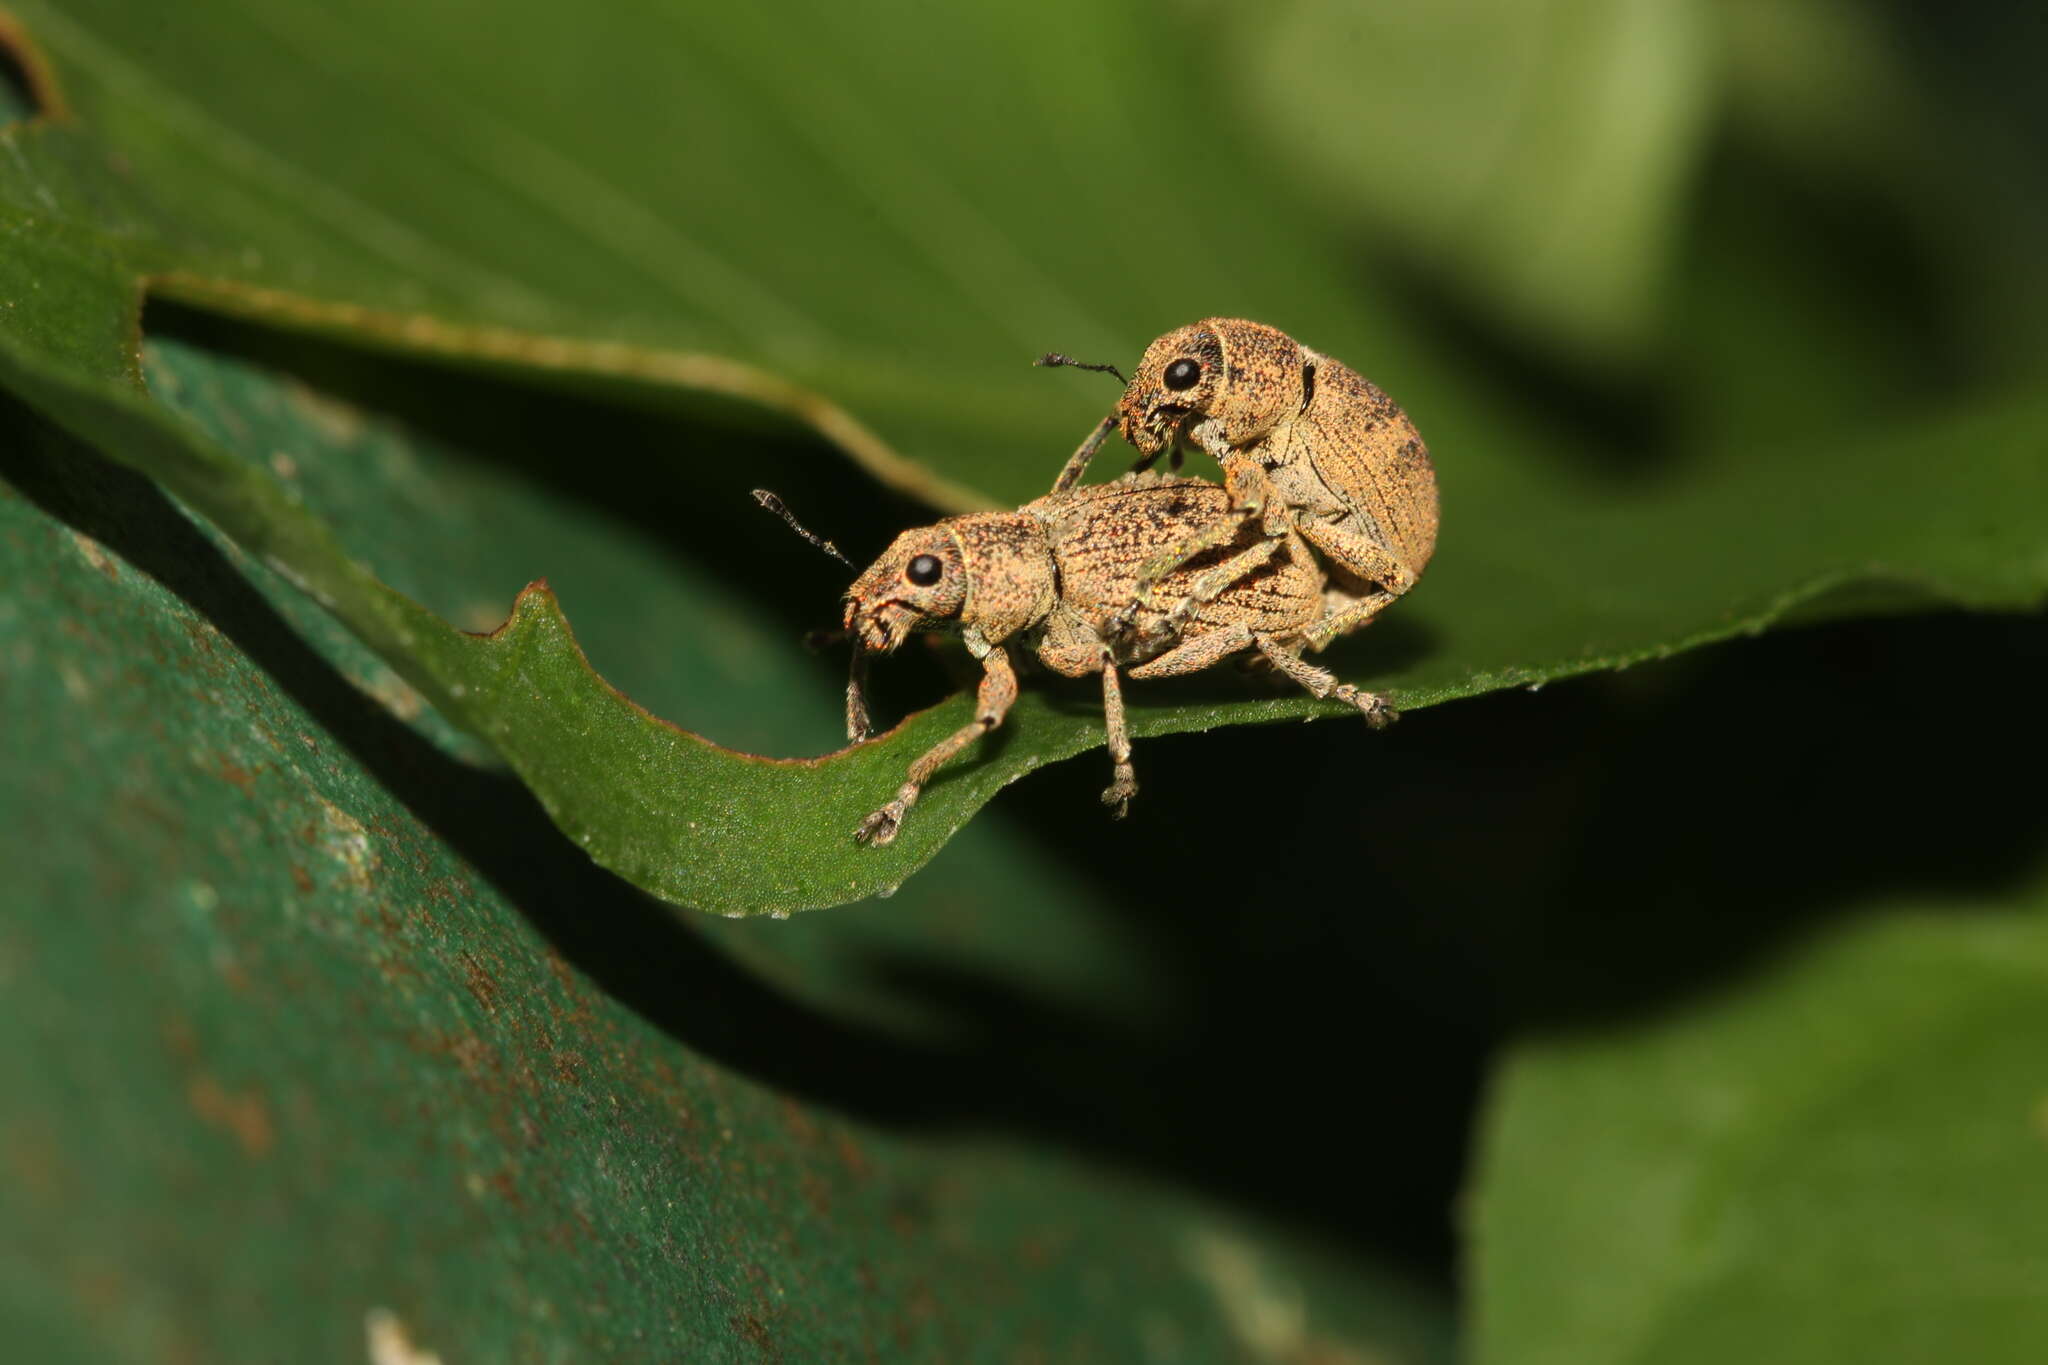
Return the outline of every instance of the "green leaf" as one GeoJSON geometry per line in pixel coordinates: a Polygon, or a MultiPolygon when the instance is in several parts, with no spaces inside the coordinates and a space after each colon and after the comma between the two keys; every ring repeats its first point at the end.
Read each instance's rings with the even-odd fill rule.
{"type": "MultiPolygon", "coordinates": [[[[849,830],[893,789],[909,759],[965,718],[964,699],[916,715],[882,740],[823,759],[754,758],[652,718],[589,670],[553,597],[532,591],[493,638],[467,636],[389,585],[394,552],[279,480],[274,455],[327,470],[423,436],[373,420],[343,432],[307,417],[261,433],[201,390],[141,395],[136,312],[143,291],[467,364],[559,378],[678,413],[685,392],[735,396],[798,416],[895,486],[958,505],[978,486],[1015,501],[1036,493],[1108,397],[1093,377],[1033,372],[1022,361],[1047,347],[1127,358],[1154,332],[1209,311],[1267,316],[1372,373],[1408,403],[1439,455],[1448,517],[1439,556],[1413,601],[1330,659],[1353,682],[1389,688],[1408,709],[1649,658],[1823,610],[2027,606],[2048,584],[2037,534],[2048,416],[2032,396],[1776,437],[1758,420],[1629,485],[1574,465],[1581,440],[1504,394],[1389,303],[1313,213],[1295,211],[1279,172],[1237,146],[1226,111],[1177,96],[1186,28],[1099,6],[887,11],[620,8],[599,21],[536,5],[482,19],[444,6],[186,8],[173,26],[122,0],[21,12],[59,79],[66,117],[8,129],[0,192],[14,246],[0,261],[0,382],[109,455],[142,469],[329,608],[442,713],[490,742],[593,858],[667,899],[729,914],[789,912],[891,891],[1007,781],[1101,743],[1086,691],[1033,689],[1002,736],[937,782],[893,848],[857,850],[849,830]],[[1167,106],[1175,143],[1203,148],[1205,177],[1149,155],[1167,106]]],[[[1133,692],[1135,736],[1342,711],[1204,679],[1133,692]]],[[[754,515],[732,496],[703,502],[701,516],[754,515]]],[[[711,649],[709,628],[676,647],[711,649]]],[[[762,676],[800,668],[791,652],[762,676]]]]}
{"type": "Polygon", "coordinates": [[[2048,1221],[2048,1095],[2038,1043],[2048,1022],[2048,885],[2038,880],[2008,906],[1893,901],[1653,1023],[1536,1036],[1513,1048],[1494,1086],[1471,1225],[1478,1361],[1599,1365],[1622,1362],[1801,1361],[2032,1361],[2048,1331],[2048,1248],[2040,1231],[2048,1221]]]}
{"type": "Polygon", "coordinates": [[[1220,7],[1237,65],[1218,91],[1295,177],[1304,201],[1354,221],[1453,278],[1473,305],[1607,365],[1636,358],[1659,331],[1658,299],[1674,252],[1674,231],[1712,112],[1715,7],[1688,0],[1641,4],[1604,0],[1546,0],[1521,4],[1461,3],[1378,10],[1338,0],[1310,0],[1283,6],[1220,7]]]}

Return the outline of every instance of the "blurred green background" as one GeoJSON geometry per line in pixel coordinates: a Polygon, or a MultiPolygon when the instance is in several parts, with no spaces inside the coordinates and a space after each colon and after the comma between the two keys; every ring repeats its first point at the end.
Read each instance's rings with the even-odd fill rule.
{"type": "MultiPolygon", "coordinates": [[[[15,3],[0,337],[17,397],[0,399],[0,1010],[0,1318],[29,1360],[365,1359],[364,1316],[382,1309],[450,1365],[472,1360],[2033,1361],[2048,1333],[2048,813],[2039,797],[2048,536],[2015,543],[2010,527],[2048,524],[2041,21],[1999,6],[1683,3],[887,6],[147,5],[15,3]],[[727,922],[665,907],[592,865],[521,786],[277,572],[133,472],[82,411],[137,363],[154,398],[286,485],[384,579],[469,630],[494,627],[521,583],[548,576],[600,672],[654,712],[762,754],[833,748],[842,661],[795,643],[831,615],[844,575],[744,503],[766,483],[858,558],[930,512],[928,475],[1008,501],[1036,493],[1113,391],[1022,364],[1051,347],[1127,364],[1154,334],[1211,312],[1260,316],[1355,364],[1409,406],[1440,460],[1447,508],[1443,554],[1394,639],[1336,655],[1349,674],[1461,664],[1459,619],[1563,638],[1641,584],[1584,580],[1616,554],[1543,518],[1643,498],[1644,583],[1743,583],[1721,609],[1752,607],[1759,565],[1808,565],[1788,538],[1867,548],[1800,628],[1582,680],[1425,710],[1371,742],[1339,726],[1240,726],[1142,744],[1143,799],[1123,826],[1099,820],[1095,753],[1013,786],[894,897],[788,919],[727,922]],[[828,445],[806,411],[485,343],[498,332],[729,358],[837,404],[909,463],[828,445]],[[1926,453],[1909,501],[1856,467],[1903,433],[1926,453]],[[1774,503],[1774,464],[1842,470],[1838,501],[1774,503]],[[1960,598],[2027,612],[1905,615],[1960,598]],[[133,283],[158,279],[134,348],[133,283]]],[[[891,717],[952,689],[946,657],[913,655],[877,678],[891,717]]]]}

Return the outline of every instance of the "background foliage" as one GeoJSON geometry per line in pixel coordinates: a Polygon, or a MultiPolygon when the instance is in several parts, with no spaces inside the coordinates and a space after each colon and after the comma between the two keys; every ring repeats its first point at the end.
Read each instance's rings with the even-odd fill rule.
{"type": "MultiPolygon", "coordinates": [[[[815,768],[765,768],[648,724],[591,682],[541,599],[493,646],[442,628],[493,629],[520,583],[547,576],[598,671],[639,702],[733,748],[780,756],[833,748],[838,664],[794,645],[832,610],[837,573],[743,503],[767,482],[858,555],[942,502],[1035,493],[1110,393],[1020,362],[1048,346],[1127,361],[1152,334],[1206,312],[1262,316],[1355,363],[1405,401],[1440,457],[1448,512],[1442,556],[1411,605],[1333,659],[1417,706],[1639,661],[1788,619],[2041,603],[2048,493],[2037,49],[1987,6],[1941,20],[1819,3],[1220,7],[718,8],[184,6],[18,4],[0,327],[3,856],[23,893],[0,927],[7,1222],[0,1305],[39,1358],[360,1358],[363,1314],[387,1308],[444,1358],[1435,1359],[1538,1360],[2013,1358],[2043,1336],[2041,1163],[2042,812],[2000,792],[1997,759],[2040,751],[2038,616],[1843,623],[1413,717],[1390,735],[1266,725],[1141,744],[1142,805],[1126,827],[1097,822],[1098,754],[1035,777],[962,829],[1001,784],[1092,742],[1087,690],[1035,692],[988,760],[934,790],[920,842],[864,865],[841,834],[956,707],[815,768]],[[678,916],[591,864],[583,849],[672,901],[731,912],[803,909],[905,884],[895,898],[775,924],[678,916]]],[[[1225,677],[1145,698],[1141,735],[1311,713],[1225,677]]],[[[948,692],[942,656],[887,672],[891,715],[948,692]]]]}

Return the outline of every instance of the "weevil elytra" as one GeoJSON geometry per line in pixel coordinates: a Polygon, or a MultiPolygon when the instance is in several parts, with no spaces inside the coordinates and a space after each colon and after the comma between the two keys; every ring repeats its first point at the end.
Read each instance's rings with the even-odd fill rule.
{"type": "Polygon", "coordinates": [[[1326,577],[1301,536],[1289,528],[1272,537],[1237,511],[1227,490],[1207,481],[1141,472],[1112,483],[1060,490],[1011,513],[971,513],[902,533],[847,593],[844,619],[856,651],[855,683],[849,689],[849,731],[857,739],[866,725],[866,706],[859,700],[858,659],[892,651],[916,631],[956,632],[983,668],[973,719],[914,761],[894,799],[864,818],[855,834],[862,844],[887,845],[935,772],[978,737],[1001,725],[1019,690],[1011,650],[1024,649],[1062,676],[1102,675],[1106,737],[1114,774],[1102,800],[1121,816],[1137,789],[1122,704],[1120,667],[1134,680],[1189,673],[1251,648],[1317,697],[1334,697],[1354,705],[1377,727],[1393,717],[1386,702],[1301,659],[1300,651],[1324,618],[1326,577]],[[1140,573],[1165,550],[1202,537],[1208,545],[1158,578],[1149,601],[1132,608],[1140,573]]]}
{"type": "MultiPolygon", "coordinates": [[[[1107,434],[1116,429],[1141,452],[1141,471],[1164,453],[1188,443],[1209,453],[1221,464],[1233,504],[1244,519],[1257,519],[1270,536],[1296,530],[1323,556],[1331,579],[1327,614],[1305,637],[1310,650],[1359,627],[1413,587],[1433,552],[1440,518],[1436,482],[1429,453],[1405,413],[1385,393],[1342,363],[1308,348],[1271,326],[1239,319],[1209,318],[1166,334],[1149,345],[1121,400],[1074,453],[1054,484],[1055,493],[1075,486],[1107,434]]],[[[1199,533],[1162,549],[1138,576],[1131,601],[1138,604],[1160,593],[1170,570],[1233,536],[1227,519],[1210,519],[1199,533]]],[[[1073,364],[1066,356],[1047,355],[1040,364],[1073,364]]]]}

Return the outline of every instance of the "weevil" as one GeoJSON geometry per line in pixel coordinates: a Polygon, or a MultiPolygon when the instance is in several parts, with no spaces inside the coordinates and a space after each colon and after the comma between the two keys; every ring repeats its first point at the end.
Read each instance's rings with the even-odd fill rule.
{"type": "Polygon", "coordinates": [[[1208,481],[1143,472],[1111,483],[1060,489],[1014,512],[964,514],[902,533],[856,581],[845,596],[844,622],[856,652],[848,705],[849,737],[863,739],[869,724],[860,682],[865,657],[892,652],[915,632],[955,632],[982,667],[973,719],[914,760],[894,799],[868,815],[855,830],[859,843],[889,844],[933,775],[977,738],[1000,726],[1019,692],[1013,651],[1024,651],[1064,677],[1100,673],[1112,780],[1101,799],[1120,817],[1138,790],[1125,723],[1120,670],[1137,680],[1189,673],[1250,649],[1317,697],[1345,700],[1378,727],[1394,716],[1387,702],[1301,659],[1300,651],[1324,617],[1326,576],[1299,533],[1290,528],[1273,537],[1239,513],[1226,489],[1208,481]],[[1162,552],[1198,537],[1209,543],[1158,578],[1149,601],[1131,609],[1140,575],[1162,552]]]}
{"type": "MultiPolygon", "coordinates": [[[[1209,318],[1166,334],[1148,346],[1121,399],[1070,458],[1053,486],[1054,493],[1074,488],[1107,435],[1116,430],[1141,453],[1140,471],[1169,451],[1177,469],[1181,447],[1192,444],[1218,460],[1235,510],[1274,537],[1297,531],[1322,555],[1331,577],[1326,614],[1304,638],[1313,651],[1363,625],[1413,587],[1433,553],[1440,518],[1436,482],[1428,451],[1405,413],[1380,389],[1342,363],[1302,345],[1273,327],[1241,319],[1209,318]]],[[[1211,518],[1197,532],[1161,549],[1138,573],[1130,603],[1134,607],[1160,594],[1171,571],[1236,534],[1228,518],[1211,518]]],[[[1076,365],[1069,357],[1049,353],[1039,364],[1076,365]]]]}

